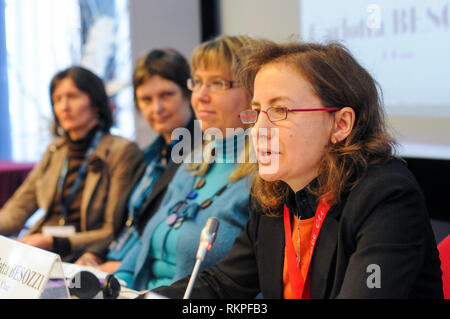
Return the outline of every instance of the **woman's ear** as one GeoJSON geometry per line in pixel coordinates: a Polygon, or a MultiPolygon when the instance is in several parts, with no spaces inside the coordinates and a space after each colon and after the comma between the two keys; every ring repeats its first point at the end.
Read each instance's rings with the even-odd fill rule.
{"type": "Polygon", "coordinates": [[[334,113],[335,118],[334,127],[331,136],[331,143],[335,144],[344,140],[352,131],[355,120],[355,113],[352,107],[344,107],[334,113]]]}

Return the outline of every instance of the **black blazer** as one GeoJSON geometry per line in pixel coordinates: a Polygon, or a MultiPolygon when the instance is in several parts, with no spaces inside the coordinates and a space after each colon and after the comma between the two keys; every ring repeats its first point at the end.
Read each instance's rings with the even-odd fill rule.
{"type": "MultiPolygon", "coordinates": [[[[346,197],[339,205],[331,208],[325,219],[317,241],[310,268],[311,282],[311,298],[443,298],[440,262],[423,195],[414,177],[400,160],[395,159],[386,164],[371,166],[363,179],[346,197]],[[380,287],[373,287],[371,276],[374,272],[370,265],[379,265],[380,287]]],[[[192,298],[254,298],[260,291],[264,298],[283,298],[284,229],[282,217],[268,217],[254,210],[245,230],[236,240],[228,256],[213,268],[200,274],[192,293],[192,298]]],[[[169,287],[156,288],[155,292],[174,298],[182,297],[187,283],[187,277],[169,287]]]]}
{"type": "MultiPolygon", "coordinates": [[[[118,201],[115,209],[114,220],[114,230],[113,234],[103,241],[88,247],[84,252],[90,252],[103,259],[105,259],[109,251],[109,244],[119,235],[123,228],[128,217],[128,202],[134,189],[137,185],[145,172],[147,165],[143,161],[137,169],[133,179],[128,189],[118,201]]],[[[142,211],[137,221],[137,229],[140,234],[143,232],[148,221],[158,209],[163,199],[169,184],[173,178],[177,170],[182,163],[176,163],[169,161],[166,168],[154,185],[152,189],[143,204],[142,211]]],[[[191,135],[191,148],[195,144],[193,139],[194,133],[195,118],[192,117],[189,122],[186,128],[188,129],[191,135]]]]}

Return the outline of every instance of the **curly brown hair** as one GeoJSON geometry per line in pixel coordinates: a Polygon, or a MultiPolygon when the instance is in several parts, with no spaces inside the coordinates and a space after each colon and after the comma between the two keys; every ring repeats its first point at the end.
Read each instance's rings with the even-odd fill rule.
{"type": "MultiPolygon", "coordinates": [[[[345,47],[337,43],[332,43],[324,45],[318,44],[293,42],[281,44],[265,41],[252,51],[245,66],[239,72],[240,81],[252,97],[255,76],[262,67],[270,63],[283,63],[293,68],[309,81],[317,95],[325,107],[343,107],[350,106],[355,111],[355,123],[350,135],[345,139],[335,144],[331,143],[325,148],[325,152],[320,164],[319,173],[314,189],[308,189],[319,198],[326,198],[329,204],[333,205],[339,203],[343,194],[355,187],[365,174],[369,165],[386,162],[394,156],[395,142],[387,131],[384,118],[381,90],[378,84],[373,78],[355,59],[345,47]]],[[[270,182],[264,181],[257,173],[252,186],[252,194],[262,207],[266,214],[273,215],[286,200],[291,191],[288,185],[283,181],[270,182]]]]}

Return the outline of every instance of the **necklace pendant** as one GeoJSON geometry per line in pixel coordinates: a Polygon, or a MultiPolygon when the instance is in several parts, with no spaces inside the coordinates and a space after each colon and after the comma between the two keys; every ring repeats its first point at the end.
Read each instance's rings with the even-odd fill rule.
{"type": "Polygon", "coordinates": [[[66,222],[64,218],[62,216],[59,220],[58,224],[60,225],[58,226],[64,226],[66,222]]]}
{"type": "Polygon", "coordinates": [[[177,214],[173,214],[175,213],[171,214],[166,218],[166,223],[170,226],[172,227],[176,222],[178,218],[177,214]]]}
{"type": "Polygon", "coordinates": [[[175,207],[172,211],[175,215],[176,214],[188,203],[185,200],[183,201],[181,201],[177,203],[175,207]]]}
{"type": "Polygon", "coordinates": [[[204,178],[199,179],[198,181],[196,181],[194,185],[195,189],[199,189],[203,187],[205,185],[206,181],[204,178]]]}
{"type": "Polygon", "coordinates": [[[184,220],[184,219],[182,216],[180,219],[179,217],[173,226],[171,226],[175,229],[178,229],[183,224],[184,220]]]}
{"type": "Polygon", "coordinates": [[[204,201],[198,206],[202,209],[204,209],[208,207],[212,204],[212,200],[210,199],[208,199],[204,201]]]}
{"type": "Polygon", "coordinates": [[[193,200],[198,197],[198,193],[194,191],[192,191],[188,193],[186,197],[188,198],[186,199],[193,200]]]}

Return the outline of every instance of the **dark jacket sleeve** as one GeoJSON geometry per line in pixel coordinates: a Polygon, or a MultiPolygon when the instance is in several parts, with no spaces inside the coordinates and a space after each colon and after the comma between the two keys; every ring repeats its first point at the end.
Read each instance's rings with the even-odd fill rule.
{"type": "MultiPolygon", "coordinates": [[[[236,239],[228,255],[220,262],[210,269],[199,273],[190,297],[199,299],[204,298],[210,299],[225,298],[255,298],[259,291],[257,264],[255,255],[254,246],[259,220],[258,212],[252,212],[244,230],[236,239]]],[[[167,287],[159,287],[153,291],[157,293],[170,298],[182,298],[186,289],[189,280],[189,276],[167,287]]]]}
{"type": "Polygon", "coordinates": [[[420,273],[427,267],[426,263],[433,257],[428,255],[436,250],[432,247],[433,238],[431,231],[424,199],[419,187],[411,174],[399,170],[386,174],[377,174],[373,172],[367,183],[362,182],[349,197],[347,201],[348,205],[344,210],[343,219],[343,225],[347,225],[343,238],[350,255],[344,276],[338,276],[337,280],[342,280],[342,286],[336,298],[409,298],[413,293],[413,286],[417,284],[420,273]]]}
{"type": "MultiPolygon", "coordinates": [[[[368,174],[350,193],[344,202],[337,207],[333,215],[327,216],[330,226],[327,233],[321,233],[317,242],[316,249],[311,265],[331,265],[330,269],[323,272],[320,266],[311,270],[311,292],[323,291],[315,294],[316,298],[375,298],[379,299],[396,298],[442,298],[442,284],[439,257],[422,193],[419,186],[410,172],[398,162],[371,169],[368,174]],[[323,243],[325,237],[327,245],[323,243]],[[324,282],[321,278],[327,278],[324,282]]],[[[279,251],[283,246],[282,240],[277,235],[283,227],[272,227],[278,221],[270,220],[271,227],[267,227],[269,221],[254,209],[245,230],[236,240],[228,256],[213,268],[200,274],[192,294],[192,298],[253,298],[259,290],[273,292],[273,296],[282,298],[282,292],[275,291],[282,278],[278,272],[282,272],[282,268],[275,267],[263,268],[266,263],[275,263],[284,257],[279,251]],[[271,241],[280,243],[271,246],[271,241]]],[[[157,288],[155,292],[173,298],[182,298],[189,278],[185,278],[169,287],[157,288]]]]}

